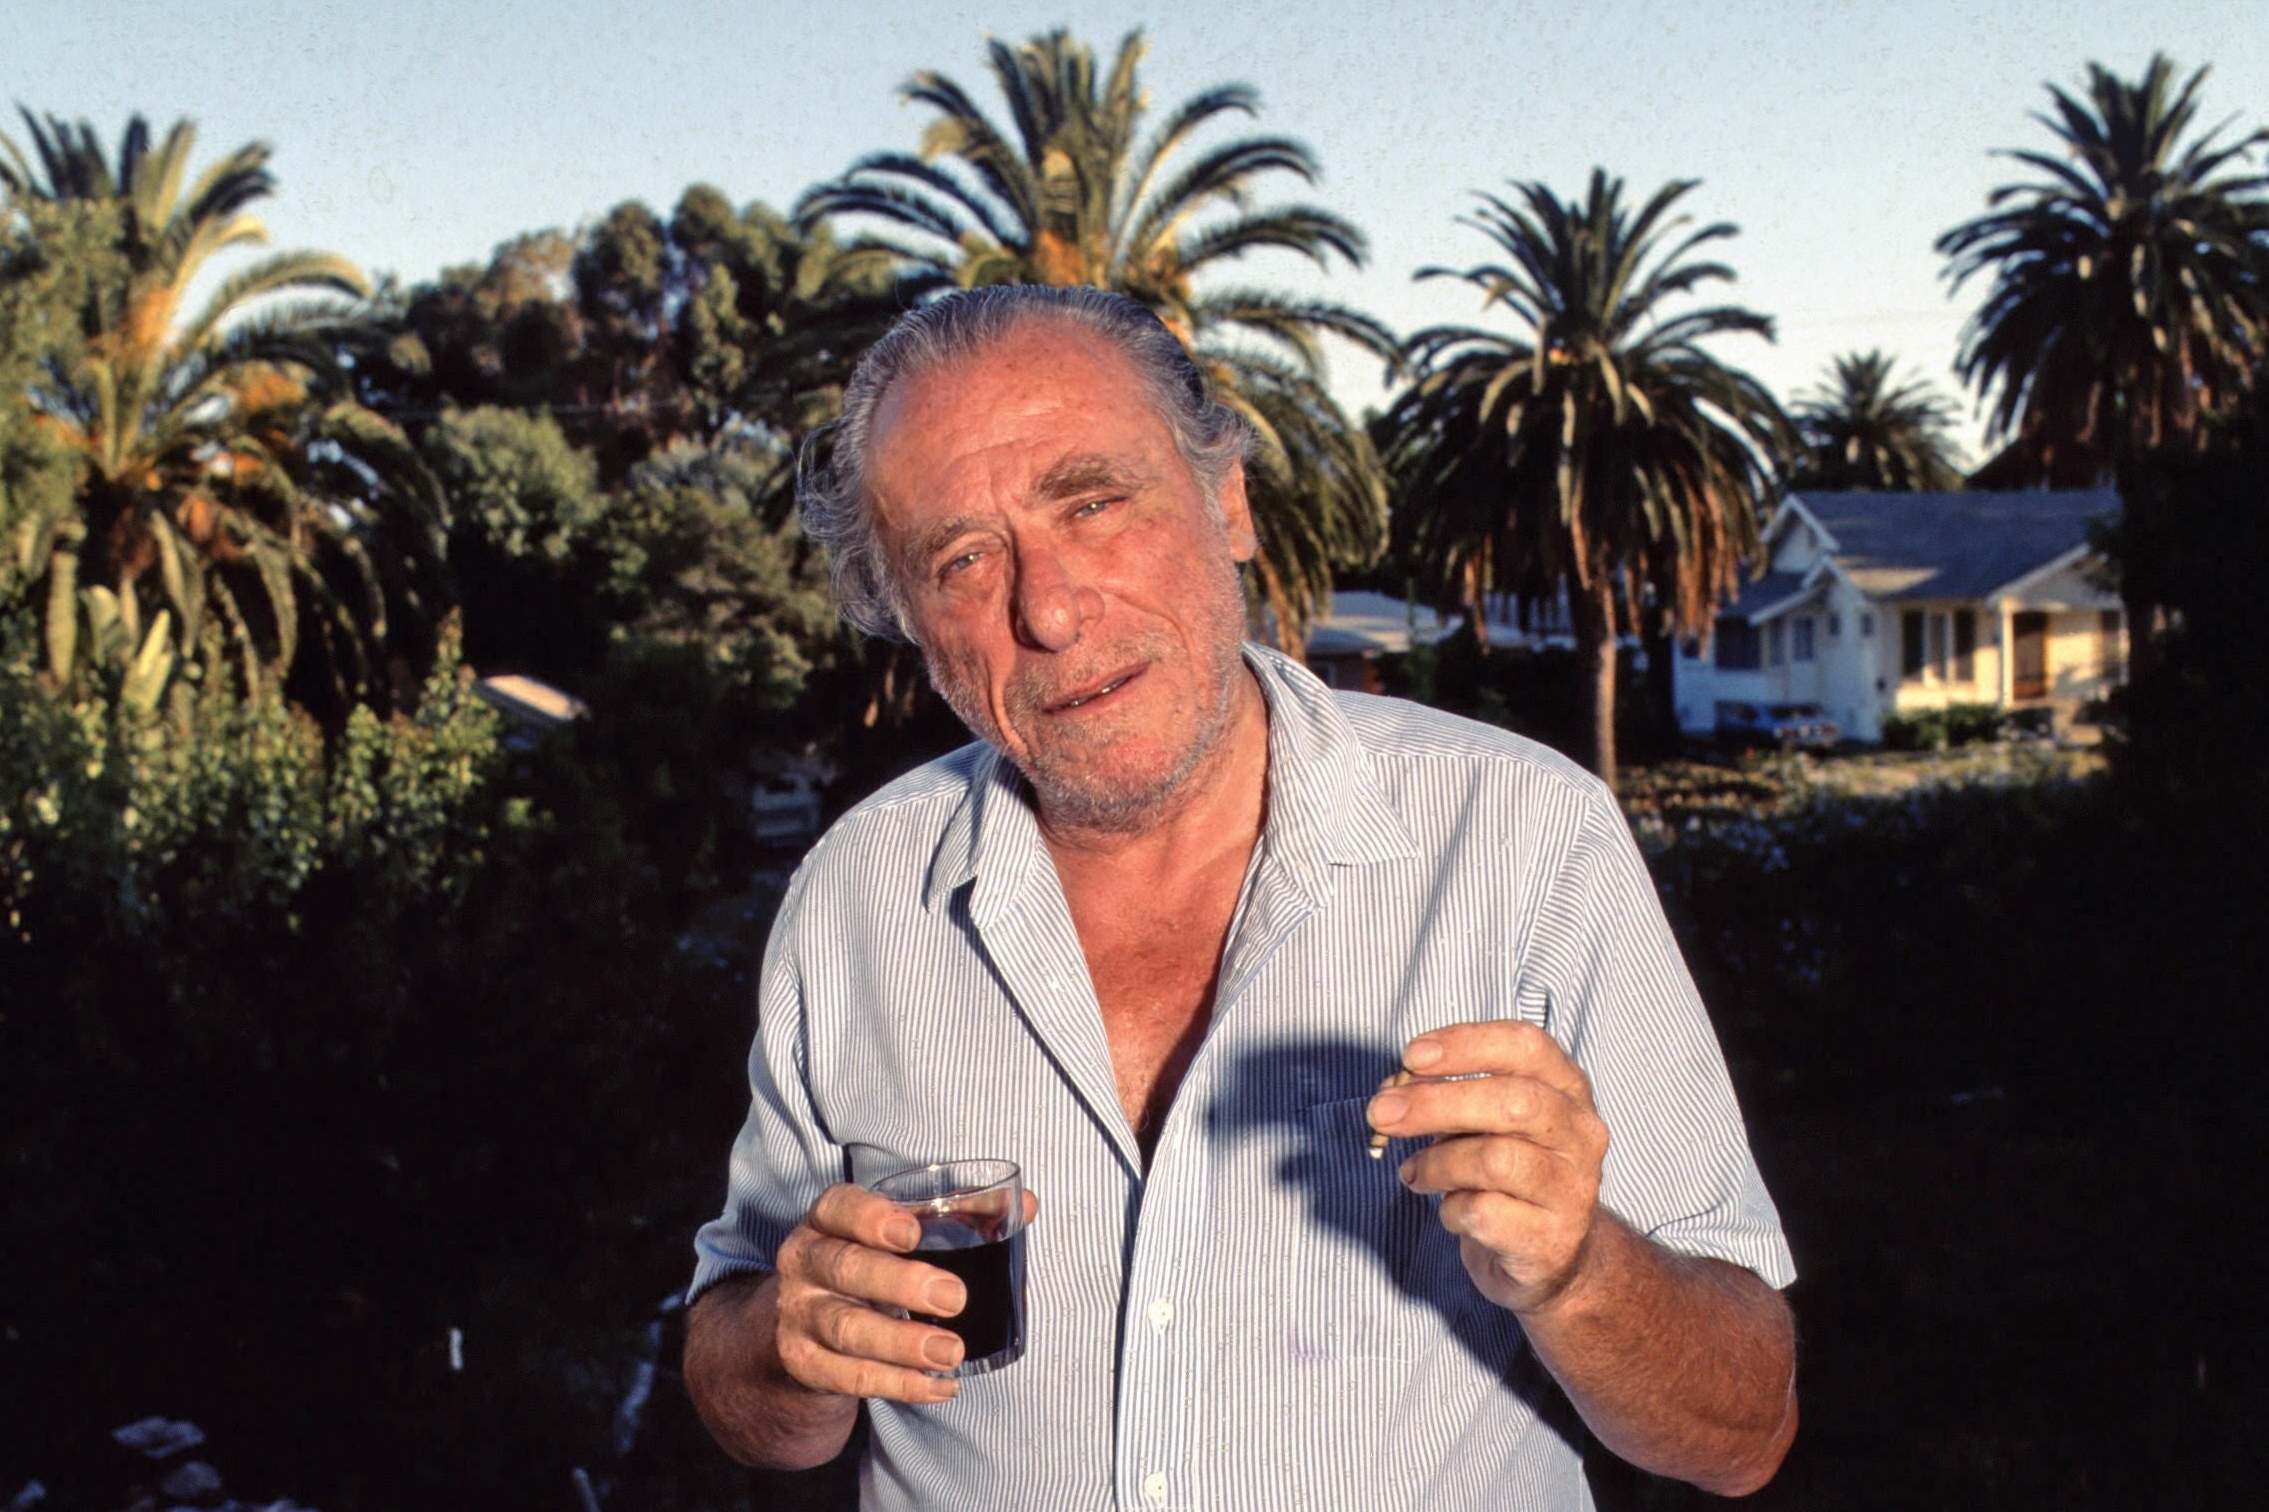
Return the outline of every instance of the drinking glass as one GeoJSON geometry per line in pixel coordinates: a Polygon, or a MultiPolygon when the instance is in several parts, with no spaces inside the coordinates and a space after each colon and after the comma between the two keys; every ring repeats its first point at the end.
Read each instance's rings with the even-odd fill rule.
{"type": "Polygon", "coordinates": [[[948,1329],[964,1341],[964,1361],[950,1370],[929,1372],[940,1377],[972,1376],[996,1370],[1020,1358],[1025,1348],[1025,1214],[1021,1171],[1015,1163],[996,1159],[967,1159],[920,1164],[864,1183],[915,1218],[922,1232],[913,1257],[959,1277],[968,1297],[961,1313],[947,1318],[913,1311],[912,1318],[948,1329]]]}

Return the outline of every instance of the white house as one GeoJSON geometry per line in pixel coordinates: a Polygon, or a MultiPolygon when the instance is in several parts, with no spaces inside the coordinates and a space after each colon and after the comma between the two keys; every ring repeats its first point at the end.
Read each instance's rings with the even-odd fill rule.
{"type": "Polygon", "coordinates": [[[2116,492],[2101,490],[1950,493],[1812,492],[1787,497],[1764,532],[1769,569],[1720,612],[1709,649],[1687,640],[1673,666],[1677,722],[1690,734],[1711,732],[1720,702],[1817,704],[1852,739],[1879,740],[1884,716],[1961,703],[1989,703],[2007,710],[2045,707],[2058,727],[2123,679],[2127,645],[2119,599],[2089,581],[2100,560],[2087,543],[2090,522],[2119,512],[2116,492]]]}

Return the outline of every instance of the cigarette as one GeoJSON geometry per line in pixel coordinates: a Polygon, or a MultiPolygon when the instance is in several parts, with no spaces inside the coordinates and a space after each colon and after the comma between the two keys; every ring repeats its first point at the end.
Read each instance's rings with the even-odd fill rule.
{"type": "MultiPolygon", "coordinates": [[[[1371,1134],[1368,1144],[1368,1154],[1370,1159],[1377,1160],[1382,1158],[1391,1137],[1383,1131],[1376,1131],[1371,1134]]],[[[1406,1069],[1398,1069],[1380,1090],[1403,1086],[1418,1079],[1406,1069]]]]}

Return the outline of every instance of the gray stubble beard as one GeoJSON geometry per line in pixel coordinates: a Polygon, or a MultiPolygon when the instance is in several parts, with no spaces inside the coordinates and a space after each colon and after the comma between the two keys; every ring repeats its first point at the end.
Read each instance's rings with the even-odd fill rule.
{"type": "MultiPolygon", "coordinates": [[[[1232,562],[1215,584],[1200,629],[1204,644],[1223,648],[1200,692],[1210,692],[1209,706],[1200,710],[1191,742],[1168,771],[1137,789],[1108,784],[1109,772],[1051,772],[1042,762],[1012,759],[1033,790],[1044,818],[1052,824],[1097,833],[1140,833],[1165,815],[1205,762],[1218,750],[1229,728],[1235,704],[1235,680],[1243,668],[1244,605],[1236,567],[1232,562]]],[[[924,661],[933,687],[974,734],[1006,755],[1009,751],[974,679],[924,647],[924,661]]],[[[1027,704],[1011,690],[1023,713],[1038,716],[1037,700],[1027,704]]]]}

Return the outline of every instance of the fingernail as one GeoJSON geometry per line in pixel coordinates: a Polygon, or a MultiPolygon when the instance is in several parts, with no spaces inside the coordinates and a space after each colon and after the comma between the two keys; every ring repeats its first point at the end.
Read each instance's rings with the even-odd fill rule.
{"type": "Polygon", "coordinates": [[[957,1338],[944,1335],[933,1335],[925,1339],[922,1347],[925,1358],[939,1368],[952,1368],[960,1362],[962,1355],[962,1345],[957,1338]]]}
{"type": "Polygon", "coordinates": [[[1400,1181],[1407,1185],[1411,1182],[1415,1166],[1415,1158],[1405,1160],[1398,1168],[1397,1174],[1400,1181]]]}
{"type": "Polygon", "coordinates": [[[1433,1064],[1442,1058],[1443,1048],[1438,1042],[1422,1038],[1410,1043],[1405,1050],[1404,1063],[1412,1069],[1417,1070],[1433,1064]]]}
{"type": "Polygon", "coordinates": [[[964,1291],[959,1282],[947,1279],[930,1282],[925,1293],[931,1313],[940,1316],[953,1316],[960,1312],[965,1302],[964,1291]]]}
{"type": "Polygon", "coordinates": [[[887,1243],[900,1250],[910,1250],[919,1242],[920,1232],[918,1224],[910,1218],[891,1220],[885,1227],[884,1236],[887,1243]]]}
{"type": "Polygon", "coordinates": [[[1370,1111],[1372,1124],[1380,1126],[1392,1124],[1400,1120],[1407,1108],[1408,1098],[1400,1092],[1389,1092],[1380,1095],[1373,1100],[1370,1111]]]}

